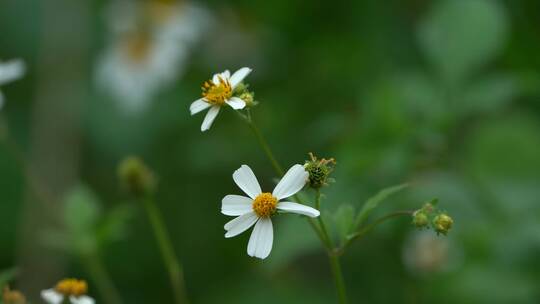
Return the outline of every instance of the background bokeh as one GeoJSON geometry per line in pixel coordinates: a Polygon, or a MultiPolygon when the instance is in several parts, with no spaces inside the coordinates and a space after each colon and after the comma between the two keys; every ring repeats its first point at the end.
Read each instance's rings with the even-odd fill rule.
{"type": "MultiPolygon", "coordinates": [[[[0,149],[0,267],[5,270],[0,277],[33,297],[65,276],[87,278],[99,304],[101,297],[94,287],[99,279],[84,252],[97,252],[126,303],[172,303],[172,292],[143,208],[121,191],[115,170],[119,161],[129,155],[140,155],[160,178],[157,200],[179,256],[184,263],[188,291],[194,303],[336,303],[333,285],[324,252],[304,221],[297,217],[278,218],[273,252],[266,261],[255,260],[246,255],[248,233],[232,239],[223,238],[223,224],[229,219],[219,213],[222,196],[239,192],[230,175],[243,163],[252,166],[264,187],[271,188],[275,174],[248,127],[230,111],[222,111],[209,132],[200,133],[203,114],[190,117],[189,104],[200,96],[200,84],[216,72],[248,66],[255,70],[247,79],[259,102],[252,114],[285,167],[307,160],[307,152],[337,159],[336,182],[324,190],[323,210],[339,223],[339,212],[333,216],[341,203],[358,207],[379,189],[408,181],[415,185],[388,200],[375,215],[398,209],[414,209],[435,196],[456,222],[448,238],[417,232],[404,217],[388,223],[351,247],[342,260],[351,303],[540,303],[540,1],[453,0],[367,1],[197,1],[198,18],[184,14],[197,36],[184,49],[175,76],[157,86],[144,107],[128,110],[131,98],[114,95],[100,85],[100,64],[105,51],[116,39],[107,23],[124,17],[109,8],[116,1],[30,0],[1,0],[0,5],[0,60],[23,58],[27,64],[27,76],[1,88],[8,100],[2,110],[2,136],[16,142],[30,172],[50,200],[44,202],[31,193],[16,158],[4,143],[0,149]]],[[[128,92],[150,82],[145,78],[128,92]]],[[[122,84],[106,79],[111,88],[122,84]]],[[[132,73],[152,72],[150,67],[132,73]]]]}

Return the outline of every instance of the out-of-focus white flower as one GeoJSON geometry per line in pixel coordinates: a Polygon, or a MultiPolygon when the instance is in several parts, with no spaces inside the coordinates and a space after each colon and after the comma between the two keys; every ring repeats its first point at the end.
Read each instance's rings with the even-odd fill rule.
{"type": "Polygon", "coordinates": [[[419,231],[413,233],[407,240],[403,252],[403,260],[408,269],[413,273],[419,275],[423,275],[440,271],[448,266],[449,260],[449,244],[446,238],[439,237],[428,231],[419,231]]]}
{"type": "Polygon", "coordinates": [[[69,299],[69,302],[73,304],[93,304],[95,303],[94,299],[86,295],[88,289],[87,284],[84,280],[70,279],[65,279],[59,282],[58,282],[55,288],[48,289],[41,292],[41,296],[43,300],[49,304],[60,304],[64,303],[64,299],[69,299]]]}
{"type": "Polygon", "coordinates": [[[158,91],[176,80],[180,77],[186,66],[190,50],[199,39],[209,23],[209,16],[205,10],[189,3],[179,3],[172,1],[160,1],[154,0],[149,2],[117,1],[109,12],[108,17],[112,40],[109,46],[103,53],[99,60],[96,76],[98,85],[113,97],[126,112],[136,113],[144,110],[158,91]]]}
{"type": "Polygon", "coordinates": [[[201,126],[201,131],[205,131],[209,129],[220,110],[221,106],[226,104],[236,110],[243,109],[246,105],[245,101],[238,97],[233,96],[233,92],[234,90],[252,70],[246,67],[243,67],[231,75],[229,71],[227,70],[222,73],[215,74],[212,79],[204,83],[202,89],[202,97],[191,104],[190,108],[191,116],[208,108],[210,108],[205,117],[201,126]]]}
{"type": "Polygon", "coordinates": [[[272,193],[262,192],[259,184],[252,170],[247,165],[243,165],[233,173],[233,180],[249,197],[238,195],[228,195],[223,198],[221,212],[226,215],[237,217],[225,224],[226,238],[234,237],[245,231],[255,225],[248,244],[247,251],[248,255],[262,259],[265,259],[270,254],[273,243],[273,228],[271,217],[278,211],[305,215],[311,217],[318,217],[321,213],[314,208],[293,202],[279,201],[292,196],[303,188],[308,178],[308,174],[302,165],[297,164],[290,168],[274,189],[272,193]]]}
{"type": "MultiPolygon", "coordinates": [[[[21,59],[17,59],[4,62],[0,62],[0,86],[18,79],[24,75],[26,68],[25,64],[21,59]]],[[[0,90],[0,108],[2,107],[5,99],[2,92],[0,90]]]]}

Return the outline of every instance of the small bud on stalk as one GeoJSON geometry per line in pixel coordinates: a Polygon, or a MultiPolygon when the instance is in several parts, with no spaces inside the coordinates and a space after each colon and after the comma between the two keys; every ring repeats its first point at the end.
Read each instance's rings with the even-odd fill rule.
{"type": "Polygon", "coordinates": [[[150,193],[155,189],[156,181],[153,173],[143,162],[140,158],[131,156],[125,159],[121,162],[118,168],[118,176],[123,187],[131,194],[135,196],[141,196],[150,193]]]}
{"type": "Polygon", "coordinates": [[[446,235],[448,232],[452,227],[453,223],[453,219],[445,213],[441,213],[434,218],[432,223],[434,228],[438,235],[440,232],[441,234],[446,235]]]}

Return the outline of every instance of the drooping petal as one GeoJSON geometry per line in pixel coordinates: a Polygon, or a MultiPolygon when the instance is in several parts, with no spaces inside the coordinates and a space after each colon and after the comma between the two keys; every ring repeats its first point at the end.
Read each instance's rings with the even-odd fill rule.
{"type": "Polygon", "coordinates": [[[94,299],[88,296],[83,295],[83,296],[76,297],[72,296],[70,298],[71,303],[74,304],[93,304],[95,303],[94,299]]]}
{"type": "Polygon", "coordinates": [[[280,181],[273,191],[273,195],[278,198],[278,200],[289,197],[295,194],[301,190],[304,186],[308,178],[309,174],[302,165],[297,164],[290,168],[280,181]]]}
{"type": "Polygon", "coordinates": [[[243,165],[233,173],[233,179],[240,189],[242,189],[247,195],[253,199],[255,199],[258,195],[262,193],[261,188],[255,175],[249,166],[243,165]]]}
{"type": "Polygon", "coordinates": [[[273,240],[273,228],[272,223],[270,218],[261,218],[257,223],[254,228],[249,241],[247,251],[248,255],[262,259],[265,259],[270,253],[272,248],[273,240]]]}
{"type": "Polygon", "coordinates": [[[246,103],[241,98],[235,97],[231,97],[225,102],[234,109],[236,110],[243,109],[246,105],[246,103]]]}
{"type": "Polygon", "coordinates": [[[205,117],[201,126],[201,131],[204,131],[209,130],[213,122],[218,114],[220,110],[220,107],[218,106],[212,106],[207,113],[205,117]]]}
{"type": "Polygon", "coordinates": [[[320,215],[320,211],[314,208],[305,205],[292,202],[279,202],[276,209],[288,212],[293,213],[304,215],[311,217],[317,217],[320,215]]]}
{"type": "Polygon", "coordinates": [[[4,63],[0,63],[0,85],[10,82],[19,78],[23,76],[25,72],[26,68],[24,61],[17,59],[15,60],[11,60],[4,63]]]}
{"type": "Polygon", "coordinates": [[[234,73],[230,78],[229,83],[230,83],[232,88],[234,89],[247,75],[251,73],[252,69],[245,67],[243,67],[234,73]]]}
{"type": "Polygon", "coordinates": [[[228,238],[233,237],[245,231],[255,224],[259,218],[257,216],[254,212],[249,212],[232,220],[225,224],[224,229],[227,231],[224,237],[228,238]]]}
{"type": "Polygon", "coordinates": [[[49,304],[60,304],[63,302],[64,296],[53,289],[49,289],[41,291],[41,296],[43,300],[49,304]]]}
{"type": "Polygon", "coordinates": [[[233,216],[239,216],[253,211],[252,203],[253,205],[253,199],[244,196],[236,195],[228,195],[223,198],[221,212],[226,215],[233,216]]]}
{"type": "Polygon", "coordinates": [[[202,98],[193,102],[190,106],[190,111],[191,115],[193,115],[202,111],[206,109],[211,106],[211,105],[202,98]]]}

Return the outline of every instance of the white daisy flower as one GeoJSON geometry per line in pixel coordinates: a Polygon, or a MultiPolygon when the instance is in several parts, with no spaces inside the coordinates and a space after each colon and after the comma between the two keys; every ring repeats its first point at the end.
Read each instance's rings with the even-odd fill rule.
{"type": "Polygon", "coordinates": [[[99,58],[96,74],[96,81],[99,87],[114,98],[125,112],[132,113],[138,113],[145,110],[159,90],[173,83],[182,75],[187,66],[190,51],[202,36],[210,22],[210,16],[205,9],[194,4],[154,0],[146,2],[114,1],[107,15],[109,29],[112,35],[111,43],[99,58]]]}
{"type": "MultiPolygon", "coordinates": [[[[25,65],[23,61],[19,59],[14,59],[16,60],[12,60],[2,63],[0,61],[0,85],[3,85],[7,83],[11,82],[20,78],[24,75],[25,71],[25,65]]],[[[4,101],[4,96],[0,90],[0,109],[3,105],[4,101]]]]}
{"type": "Polygon", "coordinates": [[[210,108],[205,117],[201,126],[201,131],[205,131],[209,129],[220,110],[221,106],[226,104],[236,110],[243,109],[246,105],[245,101],[238,97],[233,97],[233,92],[234,90],[252,70],[251,68],[243,67],[231,75],[229,71],[227,70],[222,73],[215,74],[212,79],[204,83],[202,89],[202,97],[191,104],[190,108],[191,116],[208,108],[210,108]]]}
{"type": "Polygon", "coordinates": [[[64,303],[64,299],[67,298],[71,304],[94,304],[96,300],[86,295],[88,288],[87,284],[84,280],[70,279],[65,279],[59,282],[58,282],[55,288],[44,290],[40,293],[43,300],[49,304],[60,304],[64,303]]]}
{"type": "Polygon", "coordinates": [[[228,195],[223,198],[221,212],[226,215],[237,217],[225,224],[226,238],[234,237],[245,231],[255,225],[248,244],[247,251],[248,255],[262,259],[266,258],[271,252],[273,241],[273,228],[271,218],[278,211],[305,215],[311,217],[318,217],[321,212],[311,207],[292,202],[280,200],[293,196],[303,188],[308,178],[308,174],[302,165],[297,164],[291,167],[274,189],[272,193],[262,192],[259,184],[252,170],[247,165],[243,165],[233,173],[233,178],[235,182],[249,197],[237,195],[228,195]]]}

